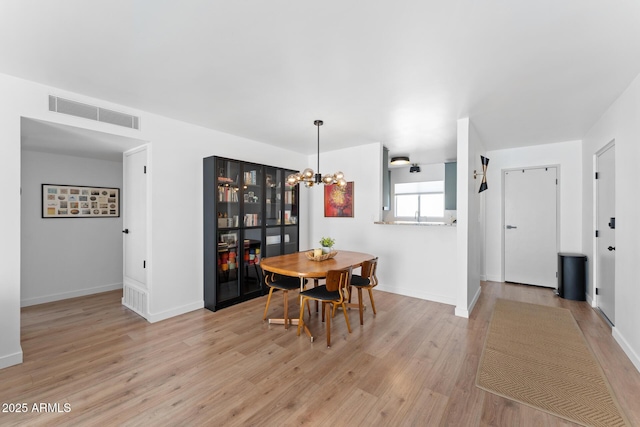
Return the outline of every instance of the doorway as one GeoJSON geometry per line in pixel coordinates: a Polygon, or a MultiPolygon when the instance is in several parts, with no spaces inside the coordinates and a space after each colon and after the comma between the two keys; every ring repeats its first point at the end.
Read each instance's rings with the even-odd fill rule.
{"type": "Polygon", "coordinates": [[[22,176],[21,219],[21,275],[20,294],[21,306],[27,306],[109,291],[121,290],[123,286],[122,225],[122,210],[119,217],[101,218],[41,218],[41,185],[46,183],[120,188],[126,190],[126,186],[123,182],[123,152],[146,142],[141,140],[22,116],[21,121],[22,176]]]}
{"type": "Polygon", "coordinates": [[[596,305],[611,324],[615,325],[615,141],[612,141],[596,154],[596,195],[595,199],[596,207],[596,239],[595,262],[596,278],[595,285],[596,305]]]}
{"type": "Polygon", "coordinates": [[[503,250],[504,280],[508,282],[557,288],[557,250],[558,222],[557,165],[547,167],[525,168],[503,171],[503,216],[504,220],[503,235],[503,250]]]}

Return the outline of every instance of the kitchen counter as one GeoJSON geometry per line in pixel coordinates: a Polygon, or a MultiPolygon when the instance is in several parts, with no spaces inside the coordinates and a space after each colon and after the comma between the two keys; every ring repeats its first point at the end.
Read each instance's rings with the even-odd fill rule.
{"type": "Polygon", "coordinates": [[[447,222],[431,222],[423,221],[419,222],[415,221],[377,221],[373,224],[388,225],[400,225],[423,226],[436,226],[455,227],[456,223],[452,224],[447,222]]]}

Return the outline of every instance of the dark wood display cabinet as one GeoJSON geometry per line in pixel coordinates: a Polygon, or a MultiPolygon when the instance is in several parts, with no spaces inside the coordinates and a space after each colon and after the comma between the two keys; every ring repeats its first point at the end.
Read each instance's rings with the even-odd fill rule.
{"type": "Polygon", "coordinates": [[[286,184],[286,176],[296,171],[213,156],[204,159],[204,291],[205,307],[213,311],[266,294],[260,262],[261,258],[299,251],[298,187],[286,184]]]}

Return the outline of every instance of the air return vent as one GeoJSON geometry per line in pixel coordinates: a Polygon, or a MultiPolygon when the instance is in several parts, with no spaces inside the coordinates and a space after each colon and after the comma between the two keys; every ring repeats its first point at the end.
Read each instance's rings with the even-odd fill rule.
{"type": "Polygon", "coordinates": [[[146,318],[148,298],[147,292],[139,289],[129,284],[124,284],[123,289],[123,293],[122,304],[126,307],[130,309],[135,312],[141,316],[146,318]]]}
{"type": "Polygon", "coordinates": [[[139,129],[139,117],[102,108],[49,95],[49,110],[55,112],[61,113],[112,124],[133,129],[139,129]]]}

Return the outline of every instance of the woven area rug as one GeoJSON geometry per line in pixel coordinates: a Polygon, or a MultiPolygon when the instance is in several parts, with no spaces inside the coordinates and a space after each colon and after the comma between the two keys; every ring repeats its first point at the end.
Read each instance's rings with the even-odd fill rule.
{"type": "Polygon", "coordinates": [[[573,422],[587,426],[624,426],[629,425],[597,361],[570,311],[566,309],[550,307],[499,299],[496,303],[476,377],[476,385],[484,390],[547,412],[573,422]]]}

